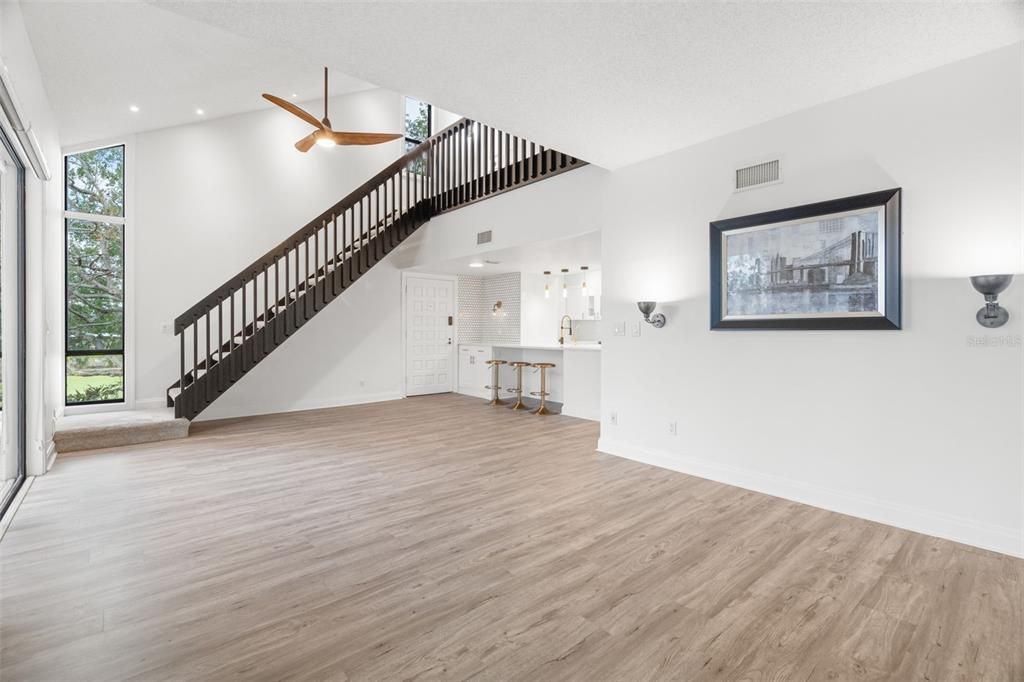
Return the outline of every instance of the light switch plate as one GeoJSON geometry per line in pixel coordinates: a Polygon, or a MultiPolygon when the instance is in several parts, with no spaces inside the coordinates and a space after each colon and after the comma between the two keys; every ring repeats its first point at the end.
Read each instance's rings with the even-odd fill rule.
{"type": "Polygon", "coordinates": [[[638,321],[633,324],[631,331],[632,331],[632,336],[637,337],[641,336],[641,322],[638,321]]]}
{"type": "Polygon", "coordinates": [[[619,323],[615,323],[613,329],[613,335],[618,336],[625,336],[625,325],[624,321],[619,323]]]}

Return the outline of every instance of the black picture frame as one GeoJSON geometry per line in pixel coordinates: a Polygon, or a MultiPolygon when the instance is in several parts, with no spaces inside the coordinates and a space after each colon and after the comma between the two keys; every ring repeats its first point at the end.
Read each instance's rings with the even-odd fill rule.
{"type": "Polygon", "coordinates": [[[897,330],[901,328],[902,283],[901,278],[901,187],[875,192],[710,222],[710,326],[712,330],[897,330]],[[828,316],[764,318],[750,319],[731,319],[723,317],[724,273],[723,255],[725,235],[733,230],[818,217],[858,210],[884,207],[885,224],[884,241],[884,310],[878,316],[828,316]]]}

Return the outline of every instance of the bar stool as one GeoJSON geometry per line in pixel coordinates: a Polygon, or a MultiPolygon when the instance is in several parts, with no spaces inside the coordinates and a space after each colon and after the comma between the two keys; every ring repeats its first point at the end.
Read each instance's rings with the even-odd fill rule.
{"type": "Polygon", "coordinates": [[[540,397],[540,406],[535,410],[531,413],[538,415],[546,415],[551,414],[546,405],[546,398],[549,394],[546,390],[546,370],[556,366],[554,363],[544,362],[533,363],[532,366],[540,370],[540,391],[529,393],[534,396],[540,397]]]}
{"type": "Polygon", "coordinates": [[[501,389],[500,382],[499,373],[501,365],[507,364],[507,361],[498,359],[488,359],[486,364],[490,365],[492,370],[491,385],[484,387],[492,391],[492,398],[488,404],[493,405],[503,405],[507,403],[499,398],[499,393],[501,389]]]}
{"type": "Polygon", "coordinates": [[[509,363],[509,366],[515,369],[516,373],[516,384],[515,388],[509,388],[507,391],[516,395],[516,401],[511,409],[518,410],[527,409],[527,405],[522,400],[523,389],[522,378],[523,367],[530,367],[532,363],[523,361],[514,361],[509,363]]]}

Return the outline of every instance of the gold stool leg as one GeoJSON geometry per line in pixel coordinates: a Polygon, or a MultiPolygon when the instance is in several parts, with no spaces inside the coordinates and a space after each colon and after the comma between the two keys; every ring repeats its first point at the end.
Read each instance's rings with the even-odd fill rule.
{"type": "Polygon", "coordinates": [[[492,364],[492,380],[490,388],[492,392],[492,398],[488,404],[494,406],[505,405],[507,402],[499,398],[499,392],[500,388],[499,383],[499,364],[492,364]]]}
{"type": "Polygon", "coordinates": [[[527,405],[522,400],[522,378],[523,366],[516,367],[517,373],[517,383],[515,391],[516,396],[516,400],[511,409],[516,410],[520,410],[527,409],[527,405]]]}
{"type": "Polygon", "coordinates": [[[540,395],[540,405],[537,410],[531,412],[536,415],[548,415],[552,413],[546,408],[546,367],[541,367],[540,370],[541,374],[540,395]]]}

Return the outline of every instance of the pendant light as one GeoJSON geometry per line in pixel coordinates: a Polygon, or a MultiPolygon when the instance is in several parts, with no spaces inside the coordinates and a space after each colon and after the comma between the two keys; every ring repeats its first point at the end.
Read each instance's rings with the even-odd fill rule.
{"type": "Polygon", "coordinates": [[[567,287],[567,276],[569,271],[568,268],[563,268],[561,269],[563,281],[562,294],[563,299],[567,298],[568,294],[567,287]]]}
{"type": "Polygon", "coordinates": [[[550,296],[550,289],[549,284],[551,272],[549,271],[544,271],[545,278],[544,293],[544,298],[549,300],[550,296]]]}
{"type": "Polygon", "coordinates": [[[588,266],[581,266],[581,270],[583,279],[581,289],[582,296],[587,297],[588,295],[588,286],[586,280],[586,273],[588,269],[588,266]]]}

